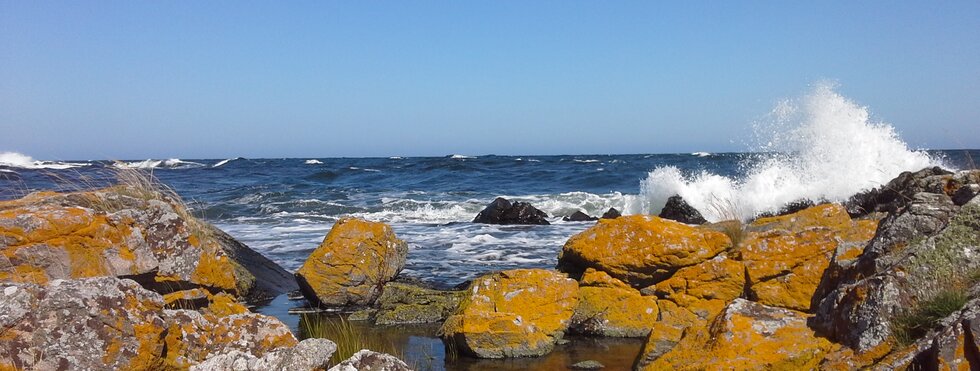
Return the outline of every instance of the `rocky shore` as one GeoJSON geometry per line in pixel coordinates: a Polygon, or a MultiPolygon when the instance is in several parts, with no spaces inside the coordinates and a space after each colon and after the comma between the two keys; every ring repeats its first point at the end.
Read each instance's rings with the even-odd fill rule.
{"type": "MultiPolygon", "coordinates": [[[[953,172],[933,168],[903,173],[887,184],[838,204],[804,199],[769,217],[709,223],[680,197],[673,198],[659,216],[609,214],[563,244],[556,269],[519,269],[490,272],[452,290],[441,290],[399,277],[410,249],[386,224],[350,218],[340,219],[294,275],[214,227],[193,217],[177,197],[163,190],[126,186],[74,193],[38,192],[0,205],[0,369],[262,369],[401,370],[413,367],[390,355],[365,350],[345,359],[333,359],[339,344],[314,337],[301,341],[279,319],[251,312],[249,307],[297,289],[313,309],[349,312],[349,319],[379,326],[420,323],[436,323],[448,353],[483,359],[538,357],[554,351],[569,336],[644,338],[645,345],[632,366],[639,370],[708,369],[980,369],[980,363],[980,185],[980,170],[953,172]]],[[[542,213],[528,204],[496,199],[473,221],[503,224],[542,224],[542,213]]],[[[582,367],[601,367],[584,361],[582,367]]]]}

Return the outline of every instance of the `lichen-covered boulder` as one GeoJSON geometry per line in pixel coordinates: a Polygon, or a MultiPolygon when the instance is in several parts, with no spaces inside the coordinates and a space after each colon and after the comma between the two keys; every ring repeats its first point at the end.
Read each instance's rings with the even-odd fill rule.
{"type": "Polygon", "coordinates": [[[322,370],[327,369],[331,357],[337,349],[337,345],[328,339],[310,338],[302,341],[292,347],[276,349],[258,357],[250,353],[237,350],[232,350],[226,353],[211,356],[205,361],[190,367],[191,371],[252,371],[285,370],[307,371],[322,370]]]}
{"type": "Polygon", "coordinates": [[[590,268],[584,274],[580,281],[579,300],[571,320],[570,331],[585,334],[618,337],[643,337],[649,335],[653,323],[657,321],[659,313],[656,297],[648,296],[642,296],[639,291],[612,277],[604,272],[596,271],[590,268]]]}
{"type": "Polygon", "coordinates": [[[379,325],[386,325],[439,322],[444,320],[456,310],[466,293],[462,291],[445,291],[429,289],[401,282],[390,282],[384,286],[383,292],[376,302],[378,308],[375,314],[375,323],[379,325]]]}
{"type": "Polygon", "coordinates": [[[727,305],[733,300],[743,295],[745,284],[745,268],[741,263],[720,254],[712,259],[694,266],[683,268],[675,273],[672,277],[657,284],[640,290],[643,294],[659,298],[658,305],[660,312],[657,320],[650,324],[652,330],[647,339],[639,364],[648,364],[674,347],[686,330],[705,326],[710,319],[715,317],[727,305]]]}
{"type": "Polygon", "coordinates": [[[311,304],[322,306],[364,306],[373,303],[381,293],[383,285],[396,276],[404,266],[408,250],[407,244],[396,237],[390,226],[383,223],[373,222],[352,218],[341,218],[333,227],[319,247],[313,251],[296,275],[301,291],[311,304]]]}
{"type": "Polygon", "coordinates": [[[446,343],[450,343],[463,353],[482,358],[496,358],[538,356],[549,353],[568,327],[578,300],[578,283],[558,272],[539,269],[518,269],[489,274],[475,279],[467,290],[467,295],[457,311],[446,320],[439,332],[446,343]]]}
{"type": "Polygon", "coordinates": [[[164,310],[163,315],[166,331],[164,341],[167,351],[165,357],[166,366],[184,369],[204,361],[212,355],[238,351],[261,357],[271,351],[296,345],[297,341],[288,327],[276,318],[241,310],[196,311],[192,310],[164,310]]]}
{"type": "Polygon", "coordinates": [[[376,352],[368,350],[361,350],[348,359],[327,370],[330,371],[412,371],[410,367],[398,358],[388,354],[376,352]]]}
{"type": "Polygon", "coordinates": [[[767,306],[742,299],[735,299],[708,326],[689,331],[674,348],[651,363],[638,365],[640,370],[716,369],[779,370],[816,369],[825,354],[834,349],[834,345],[826,339],[817,336],[807,326],[807,316],[801,312],[767,306]]]}
{"type": "Polygon", "coordinates": [[[704,228],[693,227],[685,224],[657,217],[637,215],[601,220],[594,226],[570,238],[563,247],[559,257],[558,268],[562,271],[578,277],[589,267],[604,272],[637,288],[649,286],[668,277],[680,268],[695,265],[713,257],[731,246],[731,241],[725,234],[704,228]]]}
{"type": "Polygon", "coordinates": [[[51,370],[72,368],[79,369],[114,369],[143,370],[156,369],[163,366],[164,343],[160,341],[165,332],[164,319],[162,315],[163,300],[160,295],[146,290],[133,281],[106,277],[73,280],[54,279],[43,285],[20,283],[0,283],[0,328],[4,329],[0,341],[0,368],[51,370]]]}
{"type": "Polygon", "coordinates": [[[294,283],[282,280],[289,275],[279,267],[210,225],[193,217],[177,198],[155,191],[124,186],[91,191],[70,193],[38,192],[17,200],[0,202],[0,282],[23,282],[44,283],[50,280],[109,276],[132,278],[148,289],[162,293],[194,288],[204,288],[214,292],[224,291],[252,301],[268,299],[295,287],[294,283]],[[256,274],[263,278],[263,282],[256,283],[256,274]]]}
{"type": "Polygon", "coordinates": [[[839,249],[847,250],[849,246],[864,246],[874,235],[878,223],[863,221],[852,221],[845,209],[839,204],[822,204],[793,214],[756,220],[748,228],[749,234],[738,246],[736,253],[744,263],[748,277],[750,297],[762,304],[804,311],[811,310],[813,297],[835,252],[839,249]]]}
{"type": "Polygon", "coordinates": [[[822,298],[816,312],[814,326],[827,336],[854,349],[857,353],[864,353],[887,342],[893,334],[892,320],[915,303],[928,300],[938,293],[963,285],[968,285],[980,267],[980,261],[974,258],[980,253],[980,205],[956,207],[945,194],[929,193],[917,193],[903,210],[891,214],[882,221],[877,233],[853,267],[841,275],[845,278],[822,298]]]}

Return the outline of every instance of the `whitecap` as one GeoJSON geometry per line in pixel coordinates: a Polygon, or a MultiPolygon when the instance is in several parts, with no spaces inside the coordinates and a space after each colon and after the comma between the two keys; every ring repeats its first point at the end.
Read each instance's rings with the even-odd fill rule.
{"type": "Polygon", "coordinates": [[[473,156],[469,156],[458,154],[454,154],[448,157],[451,159],[474,159],[477,157],[473,156]]]}
{"type": "Polygon", "coordinates": [[[323,164],[324,163],[320,161],[315,159],[309,159],[304,162],[304,164],[313,165],[319,164],[323,164]]]}
{"type": "Polygon", "coordinates": [[[174,169],[181,169],[202,167],[205,166],[204,164],[190,161],[185,161],[175,158],[171,158],[173,159],[161,160],[148,159],[143,161],[129,162],[118,162],[113,165],[118,168],[143,169],[165,168],[174,169]]]}
{"type": "Polygon", "coordinates": [[[572,161],[579,163],[597,163],[601,161],[594,159],[579,160],[581,159],[575,159],[572,161]]]}
{"type": "Polygon", "coordinates": [[[707,157],[712,155],[711,153],[707,152],[695,152],[691,153],[692,156],[701,157],[707,157]]]}
{"type": "Polygon", "coordinates": [[[232,158],[223,160],[211,166],[215,168],[220,167],[230,162],[238,160],[245,159],[241,157],[235,157],[237,158],[232,158]]]}
{"type": "Polygon", "coordinates": [[[29,156],[15,152],[2,152],[0,155],[0,166],[28,169],[45,169],[60,170],[72,168],[90,166],[90,163],[81,163],[50,161],[42,161],[36,160],[29,156]]]}
{"type": "Polygon", "coordinates": [[[404,158],[402,157],[396,156],[392,156],[387,159],[394,160],[401,160],[404,158]]]}

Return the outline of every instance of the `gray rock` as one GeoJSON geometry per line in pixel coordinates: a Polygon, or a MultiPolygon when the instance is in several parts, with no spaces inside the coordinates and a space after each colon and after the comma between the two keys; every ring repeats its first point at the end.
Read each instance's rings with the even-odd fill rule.
{"type": "Polygon", "coordinates": [[[547,220],[548,215],[544,212],[534,207],[530,204],[526,202],[512,202],[499,196],[493,201],[474,218],[473,223],[496,224],[514,224],[547,225],[551,224],[547,220]]]}
{"type": "Polygon", "coordinates": [[[381,325],[424,323],[440,322],[444,320],[456,310],[465,295],[465,291],[443,291],[424,288],[404,283],[390,282],[384,286],[382,294],[377,300],[378,310],[375,316],[375,323],[381,325]]]}
{"type": "Polygon", "coordinates": [[[682,223],[699,225],[707,222],[699,211],[690,205],[681,197],[677,195],[674,195],[669,198],[658,216],[662,218],[678,221],[682,223]]]}
{"type": "Polygon", "coordinates": [[[330,358],[336,350],[337,346],[331,341],[324,339],[310,338],[302,341],[293,347],[278,349],[267,353],[261,357],[257,357],[249,353],[236,350],[212,356],[202,363],[190,367],[190,370],[241,371],[290,370],[321,370],[327,368],[330,358]]]}
{"type": "Polygon", "coordinates": [[[600,369],[606,367],[598,361],[590,360],[586,361],[579,362],[569,366],[573,369],[600,369]]]}
{"type": "Polygon", "coordinates": [[[412,370],[408,365],[398,358],[388,354],[375,352],[368,350],[361,350],[353,355],[352,357],[329,369],[328,371],[410,371],[412,370]]]}

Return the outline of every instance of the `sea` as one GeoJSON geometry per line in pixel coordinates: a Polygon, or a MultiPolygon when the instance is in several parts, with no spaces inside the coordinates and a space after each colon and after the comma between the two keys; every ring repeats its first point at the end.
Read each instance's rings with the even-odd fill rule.
{"type": "Polygon", "coordinates": [[[390,224],[398,237],[409,243],[408,261],[402,274],[441,286],[455,286],[488,271],[516,268],[554,268],[559,250],[568,238],[595,223],[562,221],[563,217],[578,211],[597,217],[613,207],[625,214],[658,214],[669,196],[680,195],[710,221],[732,218],[746,219],[800,199],[840,201],[857,192],[882,185],[903,171],[938,165],[952,169],[974,168],[979,150],[925,150],[910,148],[889,124],[872,120],[867,109],[838,94],[832,86],[818,86],[805,96],[780,102],[764,120],[749,125],[758,138],[741,153],[692,152],[688,153],[537,155],[452,154],[434,157],[162,159],[115,161],[45,161],[15,152],[0,153],[0,199],[12,199],[37,190],[72,190],[111,184],[116,168],[143,169],[177,192],[198,215],[293,272],[320,243],[335,222],[342,217],[356,217],[390,224]],[[528,202],[548,214],[551,225],[493,225],[472,223],[477,213],[497,197],[528,202]]]}

